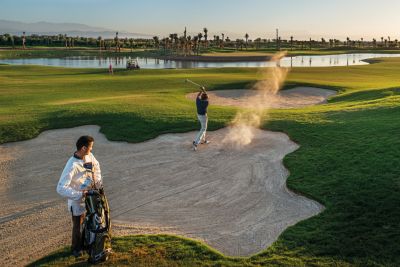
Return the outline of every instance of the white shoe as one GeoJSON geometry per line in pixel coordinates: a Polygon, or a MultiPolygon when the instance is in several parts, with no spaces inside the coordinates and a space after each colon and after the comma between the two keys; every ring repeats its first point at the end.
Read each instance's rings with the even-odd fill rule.
{"type": "Polygon", "coordinates": [[[208,140],[206,140],[201,143],[202,144],[209,144],[211,142],[208,140]]]}
{"type": "Polygon", "coordinates": [[[196,151],[197,151],[197,143],[196,145],[195,141],[193,141],[192,146],[193,150],[196,151]]]}

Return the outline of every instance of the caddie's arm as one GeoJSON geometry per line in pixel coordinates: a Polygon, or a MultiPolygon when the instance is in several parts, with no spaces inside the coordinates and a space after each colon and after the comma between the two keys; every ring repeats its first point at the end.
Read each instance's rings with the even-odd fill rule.
{"type": "Polygon", "coordinates": [[[101,188],[102,186],[102,179],[100,165],[96,158],[93,155],[93,159],[92,161],[94,170],[93,175],[94,180],[96,188],[101,188]]]}
{"type": "Polygon", "coordinates": [[[83,197],[83,193],[84,192],[73,189],[70,185],[72,180],[72,178],[75,173],[73,166],[66,166],[64,169],[57,186],[57,193],[63,196],[73,200],[79,200],[83,197]]]}

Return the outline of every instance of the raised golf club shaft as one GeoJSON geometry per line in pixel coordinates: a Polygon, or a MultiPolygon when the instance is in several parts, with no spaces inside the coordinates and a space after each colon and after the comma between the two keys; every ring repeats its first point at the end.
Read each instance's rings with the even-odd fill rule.
{"type": "Polygon", "coordinates": [[[186,79],[186,82],[188,82],[194,85],[199,86],[203,91],[203,86],[192,81],[188,79],[186,79]]]}

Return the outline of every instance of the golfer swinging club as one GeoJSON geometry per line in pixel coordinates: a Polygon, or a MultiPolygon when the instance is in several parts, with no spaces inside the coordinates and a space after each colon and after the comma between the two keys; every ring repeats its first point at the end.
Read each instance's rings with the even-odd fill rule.
{"type": "Polygon", "coordinates": [[[207,109],[209,104],[207,92],[205,91],[205,87],[201,86],[200,88],[200,92],[198,94],[196,98],[197,116],[200,122],[201,126],[201,128],[196,138],[193,142],[193,150],[196,151],[197,147],[200,143],[204,144],[208,144],[209,142],[206,138],[207,123],[208,123],[207,109]]]}

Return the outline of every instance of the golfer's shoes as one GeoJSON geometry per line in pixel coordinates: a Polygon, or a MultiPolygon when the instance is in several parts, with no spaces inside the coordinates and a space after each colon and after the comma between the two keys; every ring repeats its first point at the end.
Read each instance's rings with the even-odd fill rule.
{"type": "Polygon", "coordinates": [[[192,149],[195,151],[197,151],[197,145],[195,141],[193,141],[192,145],[192,149]]]}
{"type": "Polygon", "coordinates": [[[208,140],[204,140],[204,142],[203,140],[201,144],[209,144],[211,142],[208,140]]]}

